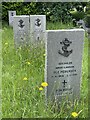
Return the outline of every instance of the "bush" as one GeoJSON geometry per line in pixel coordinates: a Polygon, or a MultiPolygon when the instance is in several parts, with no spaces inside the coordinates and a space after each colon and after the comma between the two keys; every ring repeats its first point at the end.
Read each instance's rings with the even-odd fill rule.
{"type": "Polygon", "coordinates": [[[76,21],[80,21],[79,20],[84,18],[85,13],[80,11],[73,11],[71,12],[73,19],[75,19],[76,21]]]}
{"type": "Polygon", "coordinates": [[[87,14],[86,19],[86,27],[89,28],[90,28],[90,14],[87,14]]]}
{"type": "Polygon", "coordinates": [[[3,2],[2,5],[2,20],[8,21],[8,11],[11,10],[16,10],[17,15],[21,15],[23,14],[30,15],[37,14],[35,15],[40,14],[45,14],[47,16],[47,20],[50,21],[54,22],[58,21],[67,22],[71,20],[70,12],[69,11],[71,7],[71,3],[61,3],[63,2],[57,3],[54,2],[50,3],[42,3],[38,2],[40,3],[30,2],[32,3],[26,2],[28,3],[24,2],[16,2],[18,3],[14,2],[14,3],[9,2],[7,3],[3,2]]]}
{"type": "Polygon", "coordinates": [[[85,21],[86,27],[90,28],[90,2],[88,2],[86,12],[85,21]]]}
{"type": "Polygon", "coordinates": [[[82,11],[84,7],[86,4],[87,3],[75,2],[76,3],[72,2],[46,2],[47,3],[43,2],[5,2],[7,3],[3,2],[2,5],[2,20],[8,21],[8,11],[11,10],[16,10],[18,16],[19,15],[24,15],[22,14],[28,15],[39,14],[43,14],[47,16],[47,20],[50,21],[55,22],[59,21],[57,22],[62,22],[66,23],[71,21],[73,16],[76,17],[76,19],[80,19],[83,18],[83,13],[82,11]],[[69,12],[74,8],[76,8],[77,12],[78,11],[77,13],[73,13],[73,15],[69,12]]]}

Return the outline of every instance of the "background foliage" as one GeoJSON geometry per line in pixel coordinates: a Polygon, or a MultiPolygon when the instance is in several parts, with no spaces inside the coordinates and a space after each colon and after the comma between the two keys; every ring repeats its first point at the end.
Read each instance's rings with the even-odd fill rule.
{"type": "Polygon", "coordinates": [[[83,9],[86,5],[88,3],[84,2],[64,2],[54,3],[56,2],[48,3],[50,2],[46,3],[42,3],[38,2],[40,3],[30,2],[32,3],[26,2],[13,2],[15,3],[7,2],[8,3],[3,2],[2,5],[2,20],[8,21],[8,11],[11,10],[16,10],[17,14],[17,15],[21,15],[26,14],[24,15],[40,14],[45,14],[47,16],[47,20],[50,21],[54,22],[58,21],[65,22],[65,23],[71,21],[72,19],[73,18],[78,16],[80,20],[80,15],[82,19],[82,17],[84,17],[84,13],[83,9]],[[73,14],[71,14],[71,11],[74,11],[75,8],[79,13],[77,14],[77,12],[73,14]],[[83,15],[81,15],[81,11],[82,13],[83,15]],[[75,15],[76,13],[77,15],[75,15]]]}
{"type": "Polygon", "coordinates": [[[87,6],[85,19],[86,23],[86,25],[89,29],[90,27],[90,2],[88,2],[87,6]]]}

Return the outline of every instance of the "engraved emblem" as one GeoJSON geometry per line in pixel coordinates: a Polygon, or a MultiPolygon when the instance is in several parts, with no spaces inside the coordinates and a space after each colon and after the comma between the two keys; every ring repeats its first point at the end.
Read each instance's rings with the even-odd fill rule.
{"type": "Polygon", "coordinates": [[[23,37],[21,37],[22,42],[23,41],[23,37]]]}
{"type": "Polygon", "coordinates": [[[62,82],[63,84],[64,89],[67,82],[65,80],[62,82]]]}
{"type": "Polygon", "coordinates": [[[39,36],[38,35],[37,40],[39,40],[39,36]]]}
{"type": "Polygon", "coordinates": [[[59,51],[57,52],[65,57],[67,57],[74,51],[72,50],[69,51],[67,50],[70,45],[72,42],[70,41],[66,38],[61,42],[59,43],[63,45],[62,48],[62,52],[61,50],[57,50],[59,51]]]}
{"type": "Polygon", "coordinates": [[[13,12],[12,11],[11,16],[13,16],[13,12]]]}
{"type": "Polygon", "coordinates": [[[41,21],[38,17],[35,21],[35,25],[39,27],[41,25],[41,21]]]}
{"type": "Polygon", "coordinates": [[[17,25],[21,28],[22,28],[26,25],[24,25],[24,22],[21,18],[19,21],[19,25],[17,25]]]}

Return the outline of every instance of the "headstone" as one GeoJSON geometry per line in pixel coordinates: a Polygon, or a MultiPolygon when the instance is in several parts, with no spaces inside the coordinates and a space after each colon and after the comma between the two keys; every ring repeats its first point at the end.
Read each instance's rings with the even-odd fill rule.
{"type": "Polygon", "coordinates": [[[84,21],[80,19],[81,20],[77,21],[77,25],[80,26],[80,27],[85,29],[86,28],[85,25],[84,21]]]}
{"type": "Polygon", "coordinates": [[[14,16],[13,28],[14,32],[14,38],[16,47],[21,46],[23,46],[29,44],[29,36],[30,32],[28,31],[30,31],[29,20],[29,15],[22,15],[20,16],[14,16]]]}
{"type": "Polygon", "coordinates": [[[3,2],[21,2],[21,0],[0,0],[3,2]]]}
{"type": "Polygon", "coordinates": [[[2,2],[10,2],[10,0],[2,0],[2,2]]]}
{"type": "Polygon", "coordinates": [[[13,26],[13,18],[16,14],[16,11],[8,11],[9,15],[9,25],[12,26],[13,26]]]}
{"type": "Polygon", "coordinates": [[[44,15],[30,15],[30,31],[31,41],[36,41],[45,40],[46,36],[45,37],[46,33],[46,16],[44,15]]]}
{"type": "MultiPolygon", "coordinates": [[[[37,2],[76,2],[76,0],[37,0],[37,2]]],[[[78,0],[78,2],[85,2],[85,0],[78,0]]],[[[87,2],[89,1],[87,0],[86,0],[87,2]]]]}
{"type": "Polygon", "coordinates": [[[38,0],[24,0],[24,2],[36,2],[38,0]]]}
{"type": "Polygon", "coordinates": [[[48,86],[46,89],[46,94],[47,98],[53,100],[62,101],[62,99],[65,99],[66,101],[66,98],[70,100],[72,100],[79,99],[80,95],[80,87],[81,79],[82,73],[81,75],[82,59],[83,50],[84,34],[84,30],[82,29],[73,29],[69,30],[47,30],[47,36],[46,53],[46,65],[45,80],[48,84],[48,86]]]}

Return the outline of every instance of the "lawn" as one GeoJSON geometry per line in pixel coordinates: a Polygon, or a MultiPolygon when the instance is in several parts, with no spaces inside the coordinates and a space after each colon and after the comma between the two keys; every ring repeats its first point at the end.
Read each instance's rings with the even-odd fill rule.
{"type": "MultiPolygon", "coordinates": [[[[50,103],[46,107],[45,101],[45,97],[44,90],[39,92],[39,88],[44,80],[44,76],[45,58],[45,45],[44,43],[40,43],[37,47],[33,47],[33,45],[28,46],[23,48],[20,47],[16,50],[14,46],[13,31],[14,30],[5,23],[2,28],[3,29],[2,34],[2,56],[3,60],[2,71],[2,117],[5,118],[54,118],[72,118],[71,113],[74,112],[79,112],[81,113],[77,116],[80,118],[86,118],[88,115],[88,78],[88,43],[87,34],[85,34],[84,47],[83,55],[82,68],[82,76],[81,91],[80,100],[78,101],[75,100],[74,103],[67,104],[63,103],[59,111],[54,103],[52,107],[50,103]]],[[[49,23],[48,21],[47,25],[47,29],[60,29],[73,28],[73,24],[49,23]]]]}

